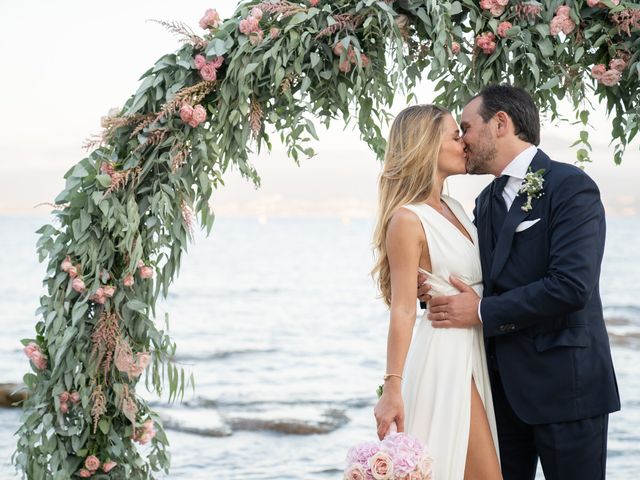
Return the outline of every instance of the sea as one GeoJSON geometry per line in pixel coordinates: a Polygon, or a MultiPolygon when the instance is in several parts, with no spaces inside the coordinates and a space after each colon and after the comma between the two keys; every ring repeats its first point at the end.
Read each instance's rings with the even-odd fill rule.
{"type": "MultiPolygon", "coordinates": [[[[167,299],[159,303],[158,322],[168,313],[170,331],[177,344],[176,360],[196,378],[195,391],[188,389],[182,402],[171,404],[141,390],[163,417],[173,453],[169,479],[341,479],[347,448],[358,443],[375,439],[375,391],[384,373],[388,314],[369,275],[373,259],[371,247],[373,220],[338,218],[218,218],[209,237],[197,232],[167,299]]],[[[607,472],[610,480],[640,478],[640,257],[637,246],[640,235],[640,217],[609,217],[608,234],[601,281],[601,290],[623,406],[610,420],[607,472]]],[[[0,382],[19,382],[29,367],[18,340],[32,336],[45,266],[37,262],[35,229],[51,220],[47,217],[4,215],[0,221],[0,382]]],[[[0,409],[0,479],[19,478],[10,462],[20,418],[19,409],[0,409]]]]}

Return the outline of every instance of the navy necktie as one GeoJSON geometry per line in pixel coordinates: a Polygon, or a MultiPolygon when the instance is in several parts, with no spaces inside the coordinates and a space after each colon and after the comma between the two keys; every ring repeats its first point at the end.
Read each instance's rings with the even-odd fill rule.
{"type": "Polygon", "coordinates": [[[507,182],[510,177],[507,175],[502,175],[494,180],[492,196],[492,218],[493,246],[495,247],[498,235],[506,218],[507,210],[506,204],[502,195],[507,182]]]}

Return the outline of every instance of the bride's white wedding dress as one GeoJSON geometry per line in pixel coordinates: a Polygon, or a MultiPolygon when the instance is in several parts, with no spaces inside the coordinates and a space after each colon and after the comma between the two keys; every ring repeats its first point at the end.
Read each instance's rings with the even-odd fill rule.
{"type": "MultiPolygon", "coordinates": [[[[484,404],[497,453],[498,451],[497,433],[485,353],[482,326],[464,329],[454,328],[434,329],[427,317],[428,310],[418,319],[404,368],[402,393],[405,407],[405,431],[426,443],[433,459],[433,480],[463,480],[469,436],[472,378],[484,404]]],[[[471,236],[473,243],[453,224],[429,205],[417,204],[403,206],[419,216],[425,231],[432,266],[428,278],[432,296],[452,295],[460,292],[449,283],[450,274],[458,277],[482,296],[482,276],[477,231],[459,203],[450,197],[442,197],[445,202],[471,236]]]]}

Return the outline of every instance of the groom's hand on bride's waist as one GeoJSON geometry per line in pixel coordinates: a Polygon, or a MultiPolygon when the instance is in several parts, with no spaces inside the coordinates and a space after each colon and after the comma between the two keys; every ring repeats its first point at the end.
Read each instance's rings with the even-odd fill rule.
{"type": "Polygon", "coordinates": [[[429,303],[429,312],[427,318],[431,321],[434,328],[467,328],[482,324],[478,315],[478,306],[480,298],[473,288],[467,285],[456,277],[450,276],[450,283],[461,292],[455,295],[433,297],[429,303]]]}

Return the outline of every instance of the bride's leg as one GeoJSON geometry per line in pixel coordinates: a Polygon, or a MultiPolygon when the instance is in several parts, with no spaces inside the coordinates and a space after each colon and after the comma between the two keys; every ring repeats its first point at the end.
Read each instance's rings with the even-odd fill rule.
{"type": "Polygon", "coordinates": [[[472,377],[471,386],[471,409],[469,439],[467,453],[464,480],[502,480],[502,476],[485,409],[481,398],[477,390],[474,379],[472,377]]]}

